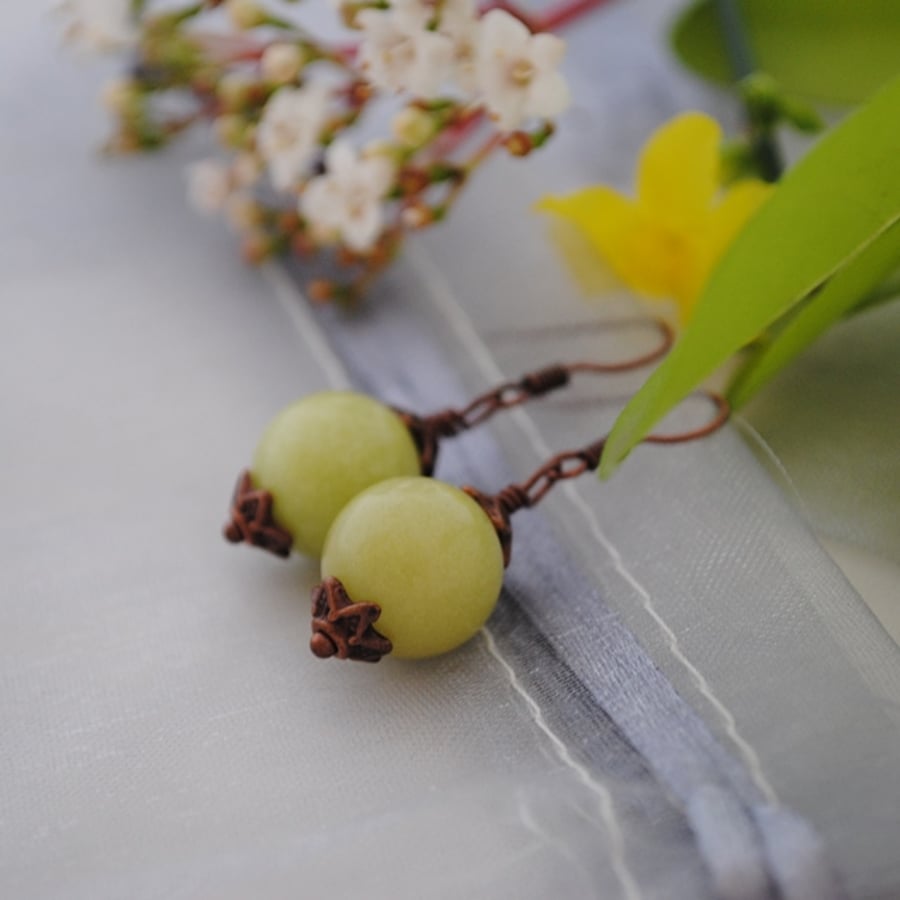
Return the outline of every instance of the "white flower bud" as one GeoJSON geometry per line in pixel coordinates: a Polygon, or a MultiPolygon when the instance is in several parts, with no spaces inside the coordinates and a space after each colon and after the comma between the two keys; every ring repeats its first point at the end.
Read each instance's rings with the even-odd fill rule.
{"type": "Polygon", "coordinates": [[[419,229],[429,224],[433,221],[433,217],[428,208],[420,204],[405,208],[401,214],[401,220],[404,226],[411,229],[419,229]]]}
{"type": "Polygon", "coordinates": [[[216,117],[213,123],[213,127],[217,138],[224,147],[240,147],[244,138],[245,121],[242,116],[235,114],[225,114],[216,117]]]}
{"type": "Polygon", "coordinates": [[[88,51],[99,52],[118,51],[133,46],[136,42],[138,35],[130,14],[129,4],[120,0],[61,0],[58,7],[61,12],[68,16],[69,22],[65,32],[65,39],[88,51]]]}
{"type": "Polygon", "coordinates": [[[265,22],[267,15],[265,10],[254,0],[226,0],[226,10],[234,26],[240,30],[246,30],[259,26],[265,22]]]}
{"type": "Polygon", "coordinates": [[[396,148],[388,141],[384,139],[378,138],[369,142],[362,148],[361,155],[362,159],[384,158],[393,163],[395,156],[396,148]]]}
{"type": "Polygon", "coordinates": [[[261,58],[261,69],[264,80],[276,84],[284,84],[293,81],[299,73],[305,61],[305,55],[301,48],[294,44],[280,42],[272,44],[265,49],[261,58]]]}
{"type": "Polygon", "coordinates": [[[239,71],[226,72],[219,80],[216,89],[217,96],[226,111],[239,110],[244,106],[255,83],[247,74],[239,71]]]}
{"type": "Polygon", "coordinates": [[[221,211],[232,191],[231,177],[227,165],[215,159],[205,159],[188,166],[188,195],[192,206],[198,211],[204,214],[211,214],[221,211]]]}
{"type": "Polygon", "coordinates": [[[230,226],[238,233],[244,233],[257,227],[261,220],[261,211],[259,205],[252,195],[245,191],[238,191],[231,194],[225,201],[225,216],[230,226]]]}
{"type": "Polygon", "coordinates": [[[433,116],[419,107],[409,106],[400,111],[393,119],[391,125],[393,135],[400,144],[410,148],[417,148],[429,140],[436,133],[436,124],[433,116]]]}
{"type": "Polygon", "coordinates": [[[124,115],[130,112],[139,98],[139,94],[134,83],[130,80],[125,78],[116,78],[104,85],[101,95],[102,104],[111,114],[124,115]]]}

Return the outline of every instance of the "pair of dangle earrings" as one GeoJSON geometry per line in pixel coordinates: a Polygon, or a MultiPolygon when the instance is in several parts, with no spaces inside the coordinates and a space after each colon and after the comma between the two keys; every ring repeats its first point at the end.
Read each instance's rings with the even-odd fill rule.
{"type": "MultiPolygon", "coordinates": [[[[653,351],[622,362],[582,362],[550,366],[483,393],[462,409],[450,408],[425,417],[390,407],[360,393],[331,391],[311,395],[284,409],[268,426],[255,453],[252,469],[241,474],[232,499],[231,517],[223,533],[230,542],[245,542],[286,558],[292,549],[321,559],[321,581],[314,589],[311,649],[316,656],[375,662],[388,653],[401,658],[425,658],[450,651],[478,633],[497,603],[512,547],[511,515],[540,501],[557,482],[597,468],[606,438],[554,456],[527,479],[490,496],[470,487],[458,488],[431,478],[441,442],[488,420],[493,414],[564,387],[578,373],[609,374],[644,367],[662,356],[672,344],[672,332],[660,321],[661,342],[653,351]]],[[[728,409],[722,398],[709,394],[715,412],[703,426],[677,434],[648,436],[649,443],[682,443],[714,432],[727,419],[728,409]]]]}

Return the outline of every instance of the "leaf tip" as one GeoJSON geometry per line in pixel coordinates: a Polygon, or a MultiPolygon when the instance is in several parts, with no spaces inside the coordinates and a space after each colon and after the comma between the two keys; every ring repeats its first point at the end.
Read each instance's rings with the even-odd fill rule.
{"type": "Polygon", "coordinates": [[[604,448],[597,472],[599,480],[605,481],[610,479],[628,455],[631,448],[627,443],[619,438],[614,427],[604,448]]]}

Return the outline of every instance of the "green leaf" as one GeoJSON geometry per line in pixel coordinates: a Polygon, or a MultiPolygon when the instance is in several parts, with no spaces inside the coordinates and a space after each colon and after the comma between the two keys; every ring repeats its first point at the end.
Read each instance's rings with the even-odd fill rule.
{"type": "Polygon", "coordinates": [[[728,398],[734,408],[741,406],[785,365],[793,359],[831,326],[852,310],[895,269],[900,259],[900,224],[895,224],[842,269],[805,303],[790,312],[779,325],[776,331],[758,347],[735,375],[727,392],[728,398]]]}
{"type": "MultiPolygon", "coordinates": [[[[672,351],[620,414],[607,442],[600,469],[601,477],[608,477],[618,464],[667,412],[742,347],[747,345],[798,304],[806,302],[810,308],[831,295],[825,286],[857,259],[875,251],[873,247],[900,219],[900,78],[896,79],[826,136],[786,176],[726,252],[710,276],[691,321],[672,351]]],[[[852,271],[844,277],[852,284],[852,271]]]]}
{"type": "MultiPolygon", "coordinates": [[[[787,93],[821,101],[854,104],[860,102],[900,72],[900,0],[741,0],[739,5],[758,67],[772,75],[787,93]]],[[[726,55],[724,40],[714,0],[697,0],[677,19],[672,32],[672,41],[679,58],[699,75],[723,84],[733,84],[734,75],[726,55]]]]}

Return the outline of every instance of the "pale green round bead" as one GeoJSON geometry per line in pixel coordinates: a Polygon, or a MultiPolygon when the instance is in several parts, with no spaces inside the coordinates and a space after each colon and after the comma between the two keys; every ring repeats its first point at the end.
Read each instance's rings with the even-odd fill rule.
{"type": "Polygon", "coordinates": [[[395,476],[420,474],[420,464],[418,452],[409,431],[395,412],[373,398],[358,393],[333,391],[310,395],[283,410],[268,426],[257,448],[251,469],[254,486],[269,491],[273,497],[273,515],[276,522],[292,534],[294,550],[311,556],[319,556],[330,526],[341,509],[358,493],[373,484],[395,476]]]}
{"type": "Polygon", "coordinates": [[[493,524],[478,503],[459,489],[428,477],[395,478],[375,485],[354,498],[336,518],[326,541],[321,564],[321,576],[339,578],[352,601],[378,604],[382,611],[374,627],[393,643],[393,657],[420,658],[441,654],[456,648],[476,634],[492,612],[500,594],[504,568],[502,549],[493,524]]]}

